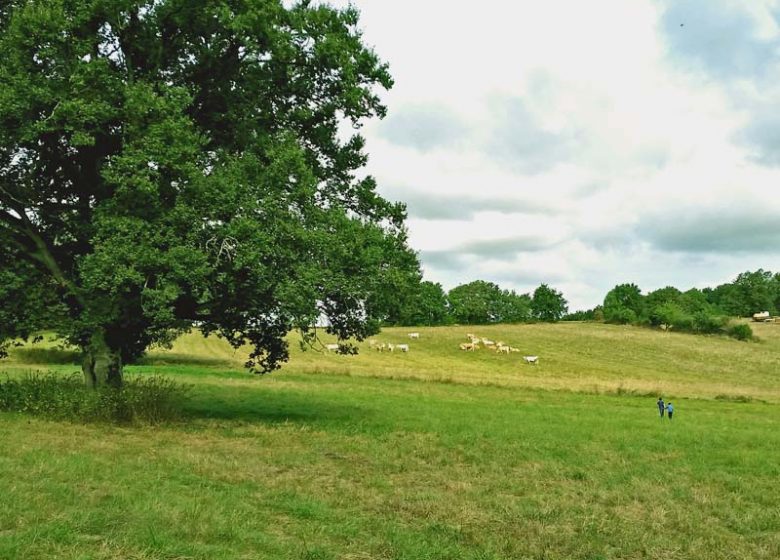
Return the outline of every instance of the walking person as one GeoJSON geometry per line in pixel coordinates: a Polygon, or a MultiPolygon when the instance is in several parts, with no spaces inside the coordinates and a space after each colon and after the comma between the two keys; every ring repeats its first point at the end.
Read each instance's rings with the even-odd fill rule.
{"type": "Polygon", "coordinates": [[[671,421],[673,416],[674,408],[671,402],[668,402],[667,406],[666,404],[666,409],[669,420],[671,421]]]}
{"type": "Polygon", "coordinates": [[[664,401],[660,396],[657,402],[657,404],[659,411],[661,419],[662,418],[664,417],[665,405],[664,401]]]}

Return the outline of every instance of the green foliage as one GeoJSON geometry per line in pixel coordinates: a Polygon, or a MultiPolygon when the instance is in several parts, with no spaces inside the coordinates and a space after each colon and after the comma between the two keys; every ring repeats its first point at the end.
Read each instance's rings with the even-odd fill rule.
{"type": "Polygon", "coordinates": [[[699,311],[692,314],[691,330],[696,333],[703,334],[713,334],[722,332],[727,322],[726,318],[721,316],[713,315],[705,311],[699,311]]]}
{"type": "Polygon", "coordinates": [[[448,295],[450,316],[455,323],[469,324],[512,323],[527,321],[531,319],[531,298],[526,294],[519,295],[512,291],[503,290],[496,284],[489,282],[478,280],[467,284],[461,285],[451,290],[448,295]]]}
{"type": "Polygon", "coordinates": [[[644,303],[643,308],[646,314],[646,318],[651,325],[656,326],[663,324],[672,325],[678,324],[680,316],[682,313],[679,304],[681,293],[677,288],[671,287],[667,287],[649,293],[644,298],[644,303]]]}
{"type": "Polygon", "coordinates": [[[503,290],[501,300],[502,304],[500,316],[503,323],[517,323],[530,321],[532,317],[532,298],[527,294],[518,294],[512,290],[511,291],[503,290]]]}
{"type": "Polygon", "coordinates": [[[768,311],[775,316],[780,310],[780,275],[761,269],[754,272],[747,271],[738,275],[734,282],[720,285],[706,292],[708,300],[728,314],[734,316],[749,317],[758,312],[768,311]]]}
{"type": "Polygon", "coordinates": [[[496,284],[484,281],[478,280],[470,283],[458,286],[449,291],[448,297],[450,313],[455,323],[464,324],[487,324],[493,322],[499,317],[500,307],[501,289],[496,284]]]}
{"type": "Polygon", "coordinates": [[[610,323],[623,324],[635,323],[642,315],[643,311],[643,304],[641,292],[638,286],[634,284],[621,284],[609,291],[605,297],[603,306],[604,320],[610,323]]]}
{"type": "Polygon", "coordinates": [[[405,291],[395,294],[399,305],[396,311],[391,313],[384,322],[389,325],[416,326],[430,326],[443,325],[449,323],[448,306],[448,300],[441,284],[427,281],[423,281],[405,291]]]}
{"type": "Polygon", "coordinates": [[[28,340],[37,332],[47,326],[42,319],[47,316],[52,323],[61,319],[64,309],[58,305],[56,283],[50,282],[40,285],[34,284],[30,285],[26,280],[34,271],[34,266],[24,261],[18,251],[9,247],[7,251],[0,250],[0,358],[4,357],[6,348],[15,340],[28,340]]]}
{"type": "Polygon", "coordinates": [[[568,310],[567,302],[562,293],[552,288],[545,284],[542,284],[534,291],[531,303],[531,310],[534,317],[540,321],[553,322],[560,320],[568,310]]]}
{"type": "Polygon", "coordinates": [[[645,314],[639,322],[653,326],[659,326],[679,332],[690,332],[700,334],[713,334],[723,332],[726,320],[718,310],[707,301],[706,296],[700,291],[694,288],[683,293],[672,287],[667,287],[647,294],[644,299],[643,309],[645,314]]]}
{"type": "Polygon", "coordinates": [[[136,377],[128,379],[122,389],[103,387],[96,391],[86,391],[81,374],[60,375],[55,373],[32,372],[19,379],[7,379],[0,382],[0,410],[19,412],[57,420],[84,422],[133,423],[156,424],[181,419],[183,401],[188,389],[168,377],[136,377]]]}
{"type": "Polygon", "coordinates": [[[605,299],[605,314],[609,312],[609,322],[628,324],[641,324],[668,329],[678,332],[688,332],[700,334],[712,334],[725,332],[726,319],[707,300],[701,291],[692,289],[684,293],[673,287],[666,287],[642,296],[637,287],[633,285],[621,285],[612,290],[605,299]]]}
{"type": "Polygon", "coordinates": [[[736,324],[729,326],[726,330],[726,332],[729,336],[739,340],[745,341],[752,340],[754,336],[751,327],[746,324],[742,323],[740,324],[736,324]]]}
{"type": "Polygon", "coordinates": [[[651,308],[649,317],[651,325],[656,326],[664,325],[668,328],[672,328],[679,331],[687,331],[691,329],[692,323],[692,317],[682,309],[679,304],[672,302],[665,302],[655,307],[651,308]]]}
{"type": "Polygon", "coordinates": [[[746,272],[739,274],[733,284],[736,288],[732,295],[736,300],[734,304],[738,311],[738,315],[746,317],[759,312],[768,311],[772,314],[776,314],[775,302],[777,295],[776,279],[771,272],[760,269],[754,272],[746,272]]]}
{"type": "Polygon", "coordinates": [[[568,313],[563,316],[562,320],[567,321],[597,321],[597,311],[600,311],[600,306],[596,306],[598,307],[592,309],[586,310],[580,310],[568,313]]]}
{"type": "Polygon", "coordinates": [[[245,0],[189,3],[178,0],[93,0],[78,2],[15,0],[0,7],[0,329],[0,353],[8,338],[25,338],[43,326],[86,353],[97,377],[99,363],[110,361],[116,371],[154,344],[166,344],[197,322],[206,333],[218,333],[236,347],[253,346],[247,365],[256,371],[271,371],[289,356],[284,336],[295,327],[308,336],[322,313],[328,316],[331,333],[341,338],[369,336],[396,305],[392,296],[419,282],[419,264],[406,243],[405,208],[380,198],[373,178],[357,178],[366,161],[363,137],[340,135],[344,121],[357,129],[365,119],[386,114],[377,91],[393,86],[387,67],[361,40],[355,7],[339,9],[303,1],[289,7],[280,0],[245,0]]]}
{"type": "Polygon", "coordinates": [[[702,312],[707,312],[711,314],[720,314],[718,309],[709,303],[704,293],[700,290],[693,288],[680,295],[677,301],[683,309],[690,313],[702,312]]]}
{"type": "Polygon", "coordinates": [[[715,290],[705,290],[691,289],[683,293],[675,287],[666,287],[642,296],[638,288],[633,283],[616,286],[605,298],[605,316],[609,322],[627,324],[641,324],[668,329],[678,332],[688,332],[698,334],[727,334],[736,338],[747,335],[738,329],[735,336],[727,326],[728,322],[721,309],[710,302],[718,299],[712,293],[733,294],[739,289],[732,285],[727,289],[722,286],[715,290]]]}

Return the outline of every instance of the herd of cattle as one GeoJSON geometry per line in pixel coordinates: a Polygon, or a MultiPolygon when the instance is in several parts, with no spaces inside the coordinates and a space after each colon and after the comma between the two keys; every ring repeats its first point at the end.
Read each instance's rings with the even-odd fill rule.
{"type": "MultiPolygon", "coordinates": [[[[513,347],[501,341],[493,341],[484,337],[479,337],[470,333],[466,335],[470,342],[459,343],[459,348],[464,351],[475,351],[481,348],[494,351],[497,353],[503,353],[508,354],[521,351],[517,348],[513,347]]],[[[538,356],[523,356],[523,359],[530,364],[538,364],[538,356]]]]}
{"type": "MultiPolygon", "coordinates": [[[[459,344],[460,350],[467,351],[475,351],[481,349],[491,350],[497,353],[509,354],[516,352],[520,352],[520,350],[505,343],[500,341],[493,341],[483,337],[479,337],[473,334],[466,334],[469,341],[459,344]]],[[[368,341],[369,347],[378,352],[409,352],[410,348],[409,344],[397,344],[382,342],[373,339],[368,341]]],[[[538,364],[539,356],[522,356],[526,363],[535,365],[538,364]]],[[[340,347],[339,344],[331,343],[324,345],[326,352],[338,351],[340,347]]],[[[412,332],[407,334],[410,340],[420,340],[420,332],[412,332]]]]}

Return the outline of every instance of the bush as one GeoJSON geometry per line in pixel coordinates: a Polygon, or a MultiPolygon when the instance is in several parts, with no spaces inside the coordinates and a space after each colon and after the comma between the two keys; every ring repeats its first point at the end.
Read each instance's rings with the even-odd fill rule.
{"type": "Polygon", "coordinates": [[[20,412],[53,419],[85,422],[134,423],[147,423],[154,424],[179,419],[181,415],[181,405],[189,388],[162,377],[128,377],[122,389],[104,388],[93,391],[86,388],[81,374],[75,373],[63,376],[50,372],[31,372],[18,379],[8,379],[0,382],[0,410],[20,412]]]}
{"type": "Polygon", "coordinates": [[[685,332],[693,330],[693,318],[683,310],[676,304],[672,302],[667,302],[658,306],[650,312],[649,319],[650,325],[659,326],[664,324],[676,331],[685,332]]]}
{"type": "Polygon", "coordinates": [[[694,332],[704,334],[722,333],[726,322],[725,318],[716,315],[712,315],[704,311],[700,311],[693,314],[692,328],[694,332]]]}
{"type": "Polygon", "coordinates": [[[748,324],[736,324],[730,326],[726,329],[726,333],[729,336],[742,341],[753,340],[753,332],[751,328],[748,324]]]}
{"type": "Polygon", "coordinates": [[[616,324],[628,324],[635,323],[638,319],[636,314],[633,310],[623,307],[619,307],[604,311],[604,318],[606,322],[616,324]]]}

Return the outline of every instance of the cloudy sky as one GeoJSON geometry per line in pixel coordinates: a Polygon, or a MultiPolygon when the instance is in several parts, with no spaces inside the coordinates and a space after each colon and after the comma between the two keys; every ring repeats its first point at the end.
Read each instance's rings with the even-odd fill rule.
{"type": "Polygon", "coordinates": [[[479,278],[524,293],[544,282],[564,292],[572,309],[591,308],[617,283],[636,282],[645,292],[671,284],[682,289],[718,285],[749,269],[780,270],[780,0],[483,0],[477,3],[446,0],[352,0],[360,10],[364,38],[389,65],[396,84],[384,97],[389,109],[388,118],[365,125],[370,171],[377,179],[383,196],[408,203],[410,243],[419,252],[426,279],[440,283],[447,289],[479,278]]]}

